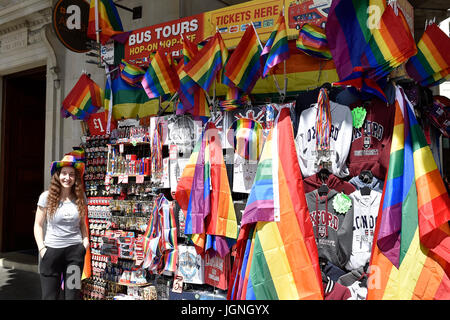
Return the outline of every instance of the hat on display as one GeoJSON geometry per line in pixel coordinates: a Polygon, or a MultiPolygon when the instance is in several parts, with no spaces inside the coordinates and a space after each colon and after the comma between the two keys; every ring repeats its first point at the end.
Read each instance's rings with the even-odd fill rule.
{"type": "Polygon", "coordinates": [[[72,152],[65,155],[64,156],[61,160],[62,161],[53,161],[51,165],[51,176],[55,173],[57,169],[64,167],[72,167],[77,170],[79,171],[81,177],[83,177],[85,166],[84,162],[80,161],[80,160],[77,155],[73,155],[72,152]]]}

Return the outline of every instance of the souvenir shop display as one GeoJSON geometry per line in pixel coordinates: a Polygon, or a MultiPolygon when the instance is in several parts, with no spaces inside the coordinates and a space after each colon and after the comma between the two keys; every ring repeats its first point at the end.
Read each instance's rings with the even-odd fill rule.
{"type": "MultiPolygon", "coordinates": [[[[183,40],[180,56],[167,55],[159,49],[138,66],[123,59],[119,67],[107,66],[107,83],[119,80],[138,106],[150,101],[159,102],[157,111],[142,119],[134,115],[114,120],[114,112],[123,113],[121,97],[107,84],[104,105],[109,105],[101,117],[113,117],[106,133],[82,137],[86,166],[84,178],[88,208],[91,273],[83,282],[83,298],[95,300],[264,300],[281,299],[357,300],[374,299],[449,299],[447,265],[450,261],[446,246],[450,240],[450,202],[444,181],[448,181],[441,141],[449,138],[450,100],[433,92],[430,88],[448,79],[450,57],[435,47],[450,53],[450,39],[434,24],[429,25],[416,45],[402,11],[394,1],[380,4],[380,28],[371,28],[359,22],[368,20],[367,1],[333,0],[321,27],[309,22],[298,26],[296,39],[287,37],[284,13],[281,9],[272,32],[262,44],[256,28],[248,24],[238,45],[231,50],[218,30],[202,41],[183,40]],[[298,56],[320,62],[315,86],[291,88],[287,76],[298,56]],[[338,81],[321,78],[322,67],[328,62],[333,62],[338,81]],[[368,285],[373,279],[372,266],[379,268],[381,285],[375,289],[368,285]],[[273,81],[276,91],[261,92],[260,81],[273,81]],[[284,88],[278,83],[285,79],[284,88]]],[[[63,104],[63,115],[85,120],[98,109],[96,104],[91,108],[79,104],[80,111],[63,104]]],[[[96,87],[83,75],[96,103],[96,87]]],[[[79,91],[84,82],[79,82],[75,91],[79,91]]]]}

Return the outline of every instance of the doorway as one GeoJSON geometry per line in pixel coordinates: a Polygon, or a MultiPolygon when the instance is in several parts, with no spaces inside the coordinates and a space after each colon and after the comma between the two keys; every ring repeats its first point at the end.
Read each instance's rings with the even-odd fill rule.
{"type": "Polygon", "coordinates": [[[3,77],[3,84],[1,154],[2,195],[0,195],[0,216],[2,220],[2,228],[1,232],[2,240],[1,252],[35,249],[33,230],[34,220],[38,197],[44,188],[44,167],[46,96],[46,66],[33,69],[9,75],[3,77]]]}

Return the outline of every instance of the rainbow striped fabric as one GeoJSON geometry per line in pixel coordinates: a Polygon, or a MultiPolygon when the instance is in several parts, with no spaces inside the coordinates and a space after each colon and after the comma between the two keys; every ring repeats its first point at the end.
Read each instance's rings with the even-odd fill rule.
{"type": "Polygon", "coordinates": [[[243,158],[247,160],[255,161],[259,161],[262,149],[264,143],[263,128],[261,124],[255,120],[247,118],[239,118],[233,122],[229,129],[228,134],[228,139],[231,145],[235,145],[234,146],[235,153],[239,155],[243,158]]]}
{"type": "Polygon", "coordinates": [[[291,300],[304,299],[323,299],[322,279],[319,265],[317,248],[314,237],[313,228],[304,194],[302,178],[296,152],[289,108],[282,108],[264,145],[253,186],[241,221],[241,228],[237,244],[237,254],[234,264],[228,292],[228,299],[268,299],[287,299],[291,300]]]}
{"type": "Polygon", "coordinates": [[[72,116],[73,119],[77,119],[87,121],[92,113],[96,113],[103,103],[103,90],[91,79],[84,73],[83,73],[75,85],[62,102],[61,112],[61,116],[65,118],[72,116]]]}
{"type": "Polygon", "coordinates": [[[208,41],[194,57],[185,65],[184,69],[187,75],[188,75],[201,87],[207,92],[209,92],[209,90],[218,73],[223,67],[228,58],[228,52],[219,31],[216,34],[208,40],[208,41]]]}
{"type": "Polygon", "coordinates": [[[143,77],[145,73],[145,70],[122,59],[122,60],[119,67],[120,69],[120,75],[125,82],[132,86],[141,86],[141,82],[143,77]]]}
{"type": "Polygon", "coordinates": [[[289,50],[288,42],[285,19],[284,14],[283,16],[282,11],[279,17],[270,36],[265,45],[261,54],[264,60],[264,65],[262,73],[262,78],[266,78],[269,73],[269,70],[278,64],[288,59],[290,55],[289,50]]]}
{"type": "Polygon", "coordinates": [[[329,49],[325,31],[323,28],[313,25],[306,23],[304,23],[299,32],[299,36],[296,42],[296,47],[303,52],[308,55],[321,59],[329,60],[333,58],[329,49]]]}
{"type": "Polygon", "coordinates": [[[414,56],[410,58],[406,65],[406,70],[409,76],[413,78],[415,81],[419,82],[421,86],[432,86],[437,85],[448,79],[448,75],[450,74],[450,38],[435,24],[428,26],[417,45],[418,49],[418,53],[414,56]]]}
{"type": "MultiPolygon", "coordinates": [[[[416,53],[417,48],[402,11],[398,8],[398,16],[393,9],[381,0],[338,0],[332,2],[330,9],[326,26],[326,36],[341,84],[345,84],[350,78],[353,82],[355,77],[359,76],[377,81],[387,76],[390,72],[416,53]]],[[[364,91],[363,87],[356,87],[364,91]]]]}
{"type": "Polygon", "coordinates": [[[390,162],[383,192],[382,204],[378,215],[370,266],[370,274],[368,282],[368,299],[394,299],[399,300],[422,299],[450,299],[450,293],[450,249],[450,229],[448,223],[450,219],[450,200],[424,134],[415,117],[412,105],[407,99],[402,89],[397,87],[396,93],[394,129],[390,154],[390,162]]]}
{"type": "Polygon", "coordinates": [[[155,55],[150,62],[149,66],[143,77],[141,84],[150,99],[154,98],[168,94],[173,94],[177,92],[180,85],[180,81],[177,73],[175,68],[171,63],[171,58],[166,56],[161,50],[158,50],[155,55]]]}
{"type": "Polygon", "coordinates": [[[184,68],[193,58],[198,52],[197,46],[185,37],[183,40],[183,65],[178,69],[178,74],[180,81],[180,87],[178,92],[179,94],[180,102],[177,107],[176,113],[179,114],[190,113],[194,116],[203,117],[210,117],[210,113],[209,106],[205,92],[201,87],[186,74],[184,68]]]}
{"type": "Polygon", "coordinates": [[[262,50],[256,31],[252,23],[247,28],[239,43],[229,59],[225,67],[225,76],[237,87],[249,94],[252,90],[257,81],[261,75],[261,63],[260,58],[262,50]]]}
{"type": "Polygon", "coordinates": [[[111,0],[91,0],[90,5],[88,25],[87,36],[92,39],[96,41],[96,28],[95,21],[96,17],[95,12],[95,5],[96,1],[98,2],[98,26],[100,30],[100,41],[103,45],[111,38],[120,42],[125,43],[129,36],[130,32],[124,32],[121,20],[116,7],[113,1],[111,0]]]}
{"type": "Polygon", "coordinates": [[[228,253],[232,244],[236,239],[238,234],[237,227],[237,222],[225,165],[218,130],[212,122],[208,122],[194,149],[177,185],[175,197],[185,215],[185,234],[190,236],[198,252],[216,251],[222,258],[228,253]]]}

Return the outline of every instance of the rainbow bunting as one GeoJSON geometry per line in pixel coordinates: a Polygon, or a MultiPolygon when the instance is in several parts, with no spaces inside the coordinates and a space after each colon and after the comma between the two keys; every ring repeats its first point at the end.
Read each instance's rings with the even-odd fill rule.
{"type": "Polygon", "coordinates": [[[329,60],[333,58],[329,49],[325,31],[323,28],[313,25],[306,23],[301,28],[299,32],[299,36],[296,42],[296,47],[303,52],[308,55],[321,59],[329,60]]]}
{"type": "Polygon", "coordinates": [[[410,59],[406,64],[406,70],[409,76],[413,78],[415,81],[419,82],[421,86],[432,86],[437,85],[449,78],[447,77],[450,73],[450,38],[435,24],[428,26],[417,45],[418,49],[418,53],[410,59]]]}
{"type": "Polygon", "coordinates": [[[173,94],[177,92],[180,85],[180,81],[174,67],[170,62],[169,58],[165,56],[165,55],[162,51],[158,50],[157,52],[150,62],[149,66],[142,80],[142,86],[150,99],[154,98],[168,94],[173,94]]]}
{"type": "Polygon", "coordinates": [[[203,117],[209,117],[210,113],[208,101],[205,93],[201,87],[186,74],[184,68],[193,58],[198,52],[197,48],[189,39],[185,38],[183,40],[183,63],[178,71],[178,75],[180,80],[180,87],[178,92],[179,94],[180,102],[178,105],[176,113],[181,114],[188,112],[194,116],[203,117]]]}
{"type": "Polygon", "coordinates": [[[175,197],[185,215],[185,235],[191,235],[191,239],[200,253],[209,250],[214,250],[223,258],[229,251],[232,243],[237,237],[237,222],[235,213],[220,141],[218,137],[218,130],[213,123],[209,122],[206,126],[194,149],[178,183],[175,197]]]}
{"type": "Polygon", "coordinates": [[[262,50],[256,31],[252,23],[247,28],[239,43],[229,59],[225,67],[225,76],[237,87],[249,94],[259,78],[261,74],[261,63],[260,58],[262,50]]]}
{"type": "Polygon", "coordinates": [[[201,49],[184,67],[185,72],[201,87],[207,92],[208,92],[219,71],[222,69],[223,65],[227,60],[227,51],[222,38],[218,31],[214,36],[210,38],[206,44],[201,49]]]}
{"type": "Polygon", "coordinates": [[[376,226],[370,266],[370,274],[368,282],[368,299],[392,299],[399,300],[422,299],[450,299],[449,263],[450,259],[450,229],[448,223],[450,216],[450,200],[424,134],[415,117],[413,108],[401,88],[397,87],[396,92],[394,129],[390,153],[390,163],[384,187],[382,200],[376,226]]]}
{"type": "Polygon", "coordinates": [[[95,9],[95,3],[98,2],[98,27],[100,30],[100,41],[103,45],[111,38],[118,41],[122,43],[126,42],[130,33],[131,32],[124,32],[120,17],[117,10],[116,6],[112,0],[91,0],[90,5],[88,25],[87,36],[92,39],[96,41],[96,26],[95,22],[96,18],[95,9]]]}
{"type": "Polygon", "coordinates": [[[145,73],[145,70],[122,59],[122,60],[119,67],[120,69],[120,75],[125,82],[132,86],[141,86],[141,82],[143,77],[145,73]]]}
{"type": "Polygon", "coordinates": [[[63,101],[62,103],[61,112],[62,117],[66,118],[72,116],[73,119],[77,119],[87,121],[92,113],[96,113],[102,105],[103,97],[103,90],[91,79],[84,73],[83,73],[75,85],[63,101]]]}
{"type": "Polygon", "coordinates": [[[228,299],[323,299],[322,281],[312,223],[310,218],[303,187],[303,182],[296,152],[289,108],[282,108],[268,136],[263,148],[255,179],[241,222],[241,228],[237,244],[237,253],[230,282],[228,299]]]}
{"type": "Polygon", "coordinates": [[[281,13],[278,19],[270,36],[265,45],[261,54],[264,60],[264,64],[262,74],[262,78],[266,78],[269,73],[270,69],[276,65],[288,59],[290,55],[289,50],[285,19],[284,15],[281,13]]]}

